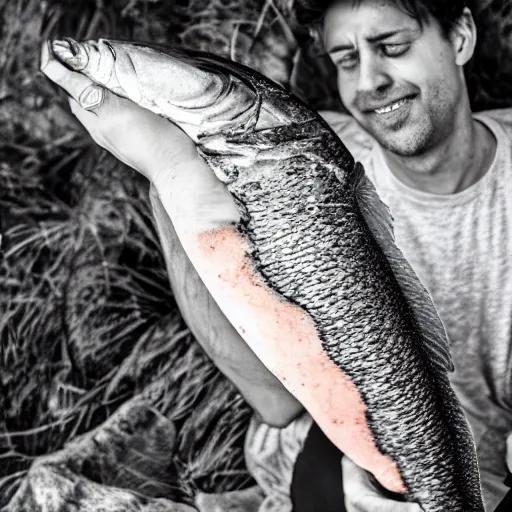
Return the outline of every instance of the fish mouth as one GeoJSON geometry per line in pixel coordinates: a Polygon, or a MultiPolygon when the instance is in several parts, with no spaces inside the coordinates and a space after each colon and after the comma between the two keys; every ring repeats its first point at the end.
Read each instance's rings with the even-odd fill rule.
{"type": "Polygon", "coordinates": [[[84,45],[78,43],[70,38],[63,38],[65,39],[52,41],[52,51],[60,61],[75,71],[80,71],[86,68],[89,61],[89,57],[85,48],[84,45]]]}

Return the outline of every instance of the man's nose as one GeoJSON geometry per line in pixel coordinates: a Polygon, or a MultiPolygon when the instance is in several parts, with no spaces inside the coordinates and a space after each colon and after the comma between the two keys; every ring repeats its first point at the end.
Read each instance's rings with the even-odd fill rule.
{"type": "Polygon", "coordinates": [[[371,54],[367,54],[360,57],[358,88],[358,93],[369,93],[380,92],[386,89],[392,83],[392,79],[387,70],[385,64],[378,55],[371,54]]]}

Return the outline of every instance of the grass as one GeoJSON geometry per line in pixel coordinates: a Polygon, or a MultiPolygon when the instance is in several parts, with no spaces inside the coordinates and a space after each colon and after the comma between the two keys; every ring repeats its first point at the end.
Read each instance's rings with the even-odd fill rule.
{"type": "MultiPolygon", "coordinates": [[[[163,259],[149,210],[147,182],[96,147],[69,113],[66,97],[38,72],[40,46],[44,39],[69,36],[79,39],[110,37],[175,43],[178,30],[187,41],[204,31],[201,43],[214,42],[223,53],[233,53],[237,43],[206,21],[209,10],[195,9],[197,21],[188,19],[188,10],[173,2],[90,2],[17,0],[2,3],[0,110],[0,199],[3,258],[1,262],[0,371],[0,507],[8,503],[35,458],[55,452],[78,436],[102,424],[122,404],[140,394],[149,398],[155,409],[177,424],[178,436],[174,465],[179,471],[179,485],[174,497],[192,494],[194,490],[217,491],[241,488],[251,483],[243,460],[242,445],[251,411],[233,387],[218,373],[184,325],[170,292],[163,259]]],[[[219,2],[216,13],[233,7],[219,2]]],[[[248,31],[239,30],[239,37],[247,37],[248,31]]]]}
{"type": "MultiPolygon", "coordinates": [[[[186,45],[226,55],[257,68],[299,94],[315,108],[339,108],[332,71],[326,58],[312,45],[300,48],[297,42],[306,35],[288,17],[288,0],[86,0],[78,3],[70,0],[0,0],[0,230],[3,238],[0,267],[0,507],[8,503],[36,457],[53,453],[81,434],[101,425],[117,408],[139,394],[146,397],[160,413],[175,422],[179,433],[173,464],[179,476],[175,496],[190,496],[197,489],[214,492],[242,488],[252,483],[243,462],[242,443],[251,411],[233,387],[217,372],[184,325],[169,288],[164,263],[149,210],[147,182],[94,145],[70,113],[65,95],[39,73],[39,47],[45,39],[68,36],[78,39],[107,37],[186,45]],[[312,84],[310,77],[324,77],[312,84]]],[[[494,0],[477,18],[482,36],[474,61],[467,72],[474,109],[510,106],[512,97],[510,59],[512,24],[510,1],[494,0]]]]}

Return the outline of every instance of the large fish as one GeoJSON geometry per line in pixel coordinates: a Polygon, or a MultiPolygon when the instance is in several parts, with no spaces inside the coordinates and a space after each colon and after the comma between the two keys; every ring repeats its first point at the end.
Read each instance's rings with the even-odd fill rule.
{"type": "Polygon", "coordinates": [[[284,89],[250,69],[208,54],[159,48],[141,44],[102,40],[82,43],[68,40],[53,42],[53,51],[62,62],[115,92],[176,123],[195,140],[199,152],[233,196],[241,219],[236,223],[221,223],[177,232],[200,276],[232,324],[265,364],[303,404],[337,447],[370,473],[388,490],[406,495],[407,500],[417,502],[425,512],[457,512],[484,511],[473,437],[446,375],[453,368],[446,335],[429,296],[394,243],[390,216],[362,169],[323,119],[284,89]]]}

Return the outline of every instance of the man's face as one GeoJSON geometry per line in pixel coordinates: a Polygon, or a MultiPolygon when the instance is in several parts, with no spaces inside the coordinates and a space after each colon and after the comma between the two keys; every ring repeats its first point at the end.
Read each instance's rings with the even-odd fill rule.
{"type": "Polygon", "coordinates": [[[342,102],[355,119],[385,148],[400,155],[413,155],[420,154],[447,136],[453,128],[457,107],[462,98],[464,85],[461,68],[455,64],[454,43],[443,35],[435,19],[420,26],[419,22],[397,7],[389,0],[366,0],[354,7],[351,0],[338,0],[327,11],[324,22],[323,31],[324,44],[338,71],[338,85],[342,102]]]}

